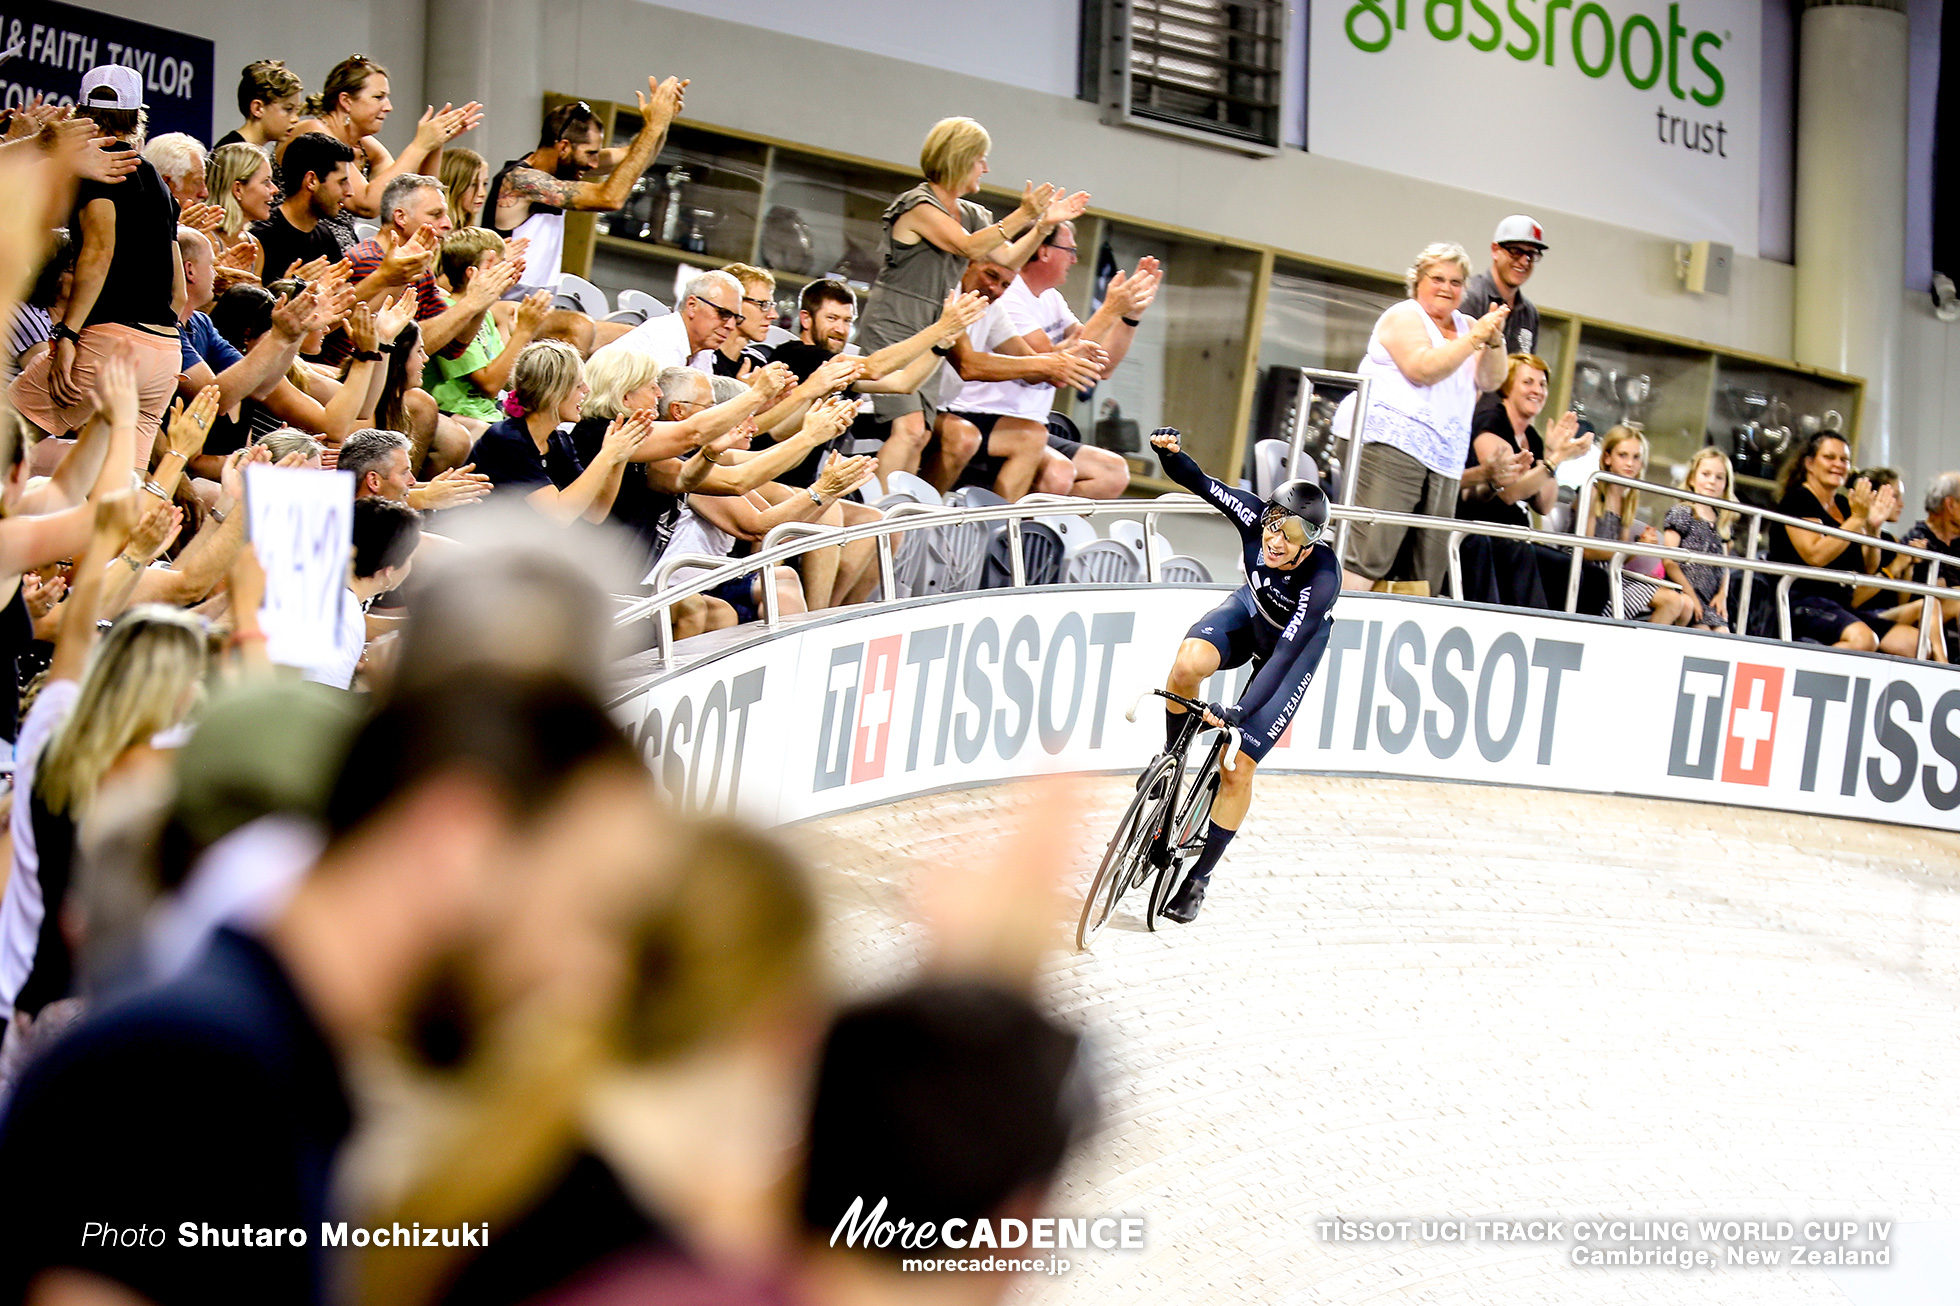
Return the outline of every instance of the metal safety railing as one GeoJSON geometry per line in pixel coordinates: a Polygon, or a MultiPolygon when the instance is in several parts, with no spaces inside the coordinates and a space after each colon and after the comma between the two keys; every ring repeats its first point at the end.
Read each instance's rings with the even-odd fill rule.
{"type": "MultiPolygon", "coordinates": [[[[1598,485],[1617,486],[1734,513],[1748,521],[1747,537],[1735,561],[1746,559],[1756,564],[1744,568],[1736,606],[1746,622],[1756,572],[1780,576],[1776,597],[1781,639],[1792,638],[1787,594],[1796,579],[1827,579],[1838,585],[1863,583],[1892,591],[1937,597],[1933,587],[1839,570],[1800,567],[1783,571],[1794,564],[1776,564],[1757,558],[1763,525],[1767,522],[1937,564],[1953,565],[1953,556],[1783,514],[1768,509],[1594,470],[1583,479],[1577,494],[1573,524],[1579,542],[1570,546],[1573,560],[1568,577],[1564,611],[1576,613],[1584,551],[1600,551],[1599,539],[1583,535],[1598,485]]],[[[1607,560],[1614,616],[1620,616],[1620,570],[1625,556],[1664,556],[1647,551],[1660,546],[1637,546],[1631,542],[1612,542],[1613,556],[1607,560]]],[[[1917,657],[1926,657],[1935,623],[1921,617],[1917,657]]],[[[1729,567],[1732,560],[1695,552],[1691,557],[1702,564],[1729,567]]],[[[1947,588],[1945,598],[1960,598],[1960,593],[1947,588]]]]}
{"type": "MultiPolygon", "coordinates": [[[[654,650],[665,661],[673,652],[672,606],[742,576],[772,568],[811,549],[839,546],[867,538],[876,540],[881,592],[874,605],[894,601],[897,589],[893,535],[969,522],[998,522],[1006,524],[1011,589],[1027,586],[1020,523],[1049,516],[1143,516],[1145,544],[1154,539],[1159,517],[1208,514],[1217,510],[1194,494],[1174,493],[1147,500],[1091,500],[1051,495],[1031,495],[1011,504],[964,508],[905,503],[888,509],[882,519],[848,527],[788,522],[771,530],[754,553],[738,559],[699,554],[666,555],[653,574],[654,594],[626,603],[614,620],[622,625],[649,619],[655,621],[654,650]],[[703,573],[676,582],[677,572],[697,568],[703,573]]],[[[1570,534],[1498,523],[1439,518],[1342,505],[1329,509],[1335,521],[1376,523],[1450,532],[1449,565],[1453,592],[1461,593],[1460,540],[1470,535],[1516,540],[1574,552],[1575,573],[1586,549],[1598,549],[1599,541],[1570,534]]],[[[1839,584],[1856,583],[1846,572],[1630,541],[1614,542],[1609,577],[1626,556],[1646,557],[1744,571],[1744,598],[1752,574],[1778,577],[1777,601],[1781,638],[1790,640],[1789,587],[1798,578],[1839,584]]],[[[1929,599],[1935,612],[1941,599],[1960,599],[1958,590],[1887,578],[1883,588],[1929,599]]],[[[767,579],[761,587],[761,626],[773,632],[782,622],[776,586],[767,579]]],[[[1871,544],[1871,539],[1754,509],[1764,518],[1871,544]]],[[[1884,548],[1931,561],[1952,563],[1952,557],[1888,542],[1884,548]]],[[[1160,581],[1162,560],[1154,547],[1145,547],[1145,582],[1160,581]]],[[[1929,611],[1920,622],[1920,657],[1927,652],[1930,624],[1937,620],[1929,611]]],[[[1735,509],[1732,503],[1670,490],[1672,494],[1735,509]]],[[[1576,590],[1569,595],[1567,613],[1576,612],[1576,590]]],[[[1741,607],[1741,628],[1746,631],[1747,607],[1741,607]]],[[[1625,482],[1649,490],[1659,488],[1643,482],[1625,482]]]]}

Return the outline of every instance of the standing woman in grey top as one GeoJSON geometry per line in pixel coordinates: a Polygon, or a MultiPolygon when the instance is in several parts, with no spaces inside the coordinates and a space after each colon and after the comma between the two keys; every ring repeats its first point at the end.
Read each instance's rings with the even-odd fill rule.
{"type": "MultiPolygon", "coordinates": [[[[884,212],[885,234],[882,269],[863,319],[857,325],[856,342],[867,354],[917,334],[936,321],[970,260],[986,257],[1017,270],[1055,228],[1086,210],[1087,193],[1063,196],[1054,184],[1026,184],[1020,206],[997,224],[986,209],[961,197],[976,193],[989,170],[986,157],[992,142],[984,127],[968,117],[954,117],[938,121],[924,140],[920,162],[925,181],[898,196],[884,212]]],[[[874,415],[889,427],[877,460],[881,482],[893,469],[916,473],[936,415],[935,380],[929,379],[919,393],[874,396],[874,415]]]]}

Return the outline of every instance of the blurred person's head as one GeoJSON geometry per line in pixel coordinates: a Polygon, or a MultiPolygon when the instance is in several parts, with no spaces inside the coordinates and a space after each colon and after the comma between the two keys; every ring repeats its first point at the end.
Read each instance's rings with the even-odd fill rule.
{"type": "Polygon", "coordinates": [[[568,678],[598,693],[606,690],[616,641],[608,592],[625,591],[645,568],[635,571],[626,545],[608,554],[599,533],[564,530],[519,503],[503,504],[492,500],[455,521],[445,520],[443,532],[463,545],[418,566],[394,672],[396,686],[404,688],[466,674],[473,665],[488,665],[512,674],[549,674],[568,678]]]}
{"type": "Polygon", "coordinates": [[[463,1025],[453,1001],[463,958],[503,919],[541,865],[576,853],[583,839],[603,858],[627,837],[645,839],[648,784],[635,751],[589,692],[555,676],[513,676],[480,664],[465,675],[398,688],[352,739],[325,806],[326,850],[266,933],[321,1022],[342,1045],[377,1034],[404,1032],[428,1058],[465,1054],[446,1040],[463,1025]]]}
{"type": "Polygon", "coordinates": [[[412,446],[408,437],[401,432],[377,428],[364,428],[349,435],[342,445],[336,467],[354,476],[355,498],[379,497],[406,504],[408,491],[416,484],[410,462],[412,446]]]}
{"type": "Polygon", "coordinates": [[[662,369],[656,356],[641,351],[627,349],[602,350],[586,362],[586,379],[590,389],[581,409],[582,418],[611,420],[638,410],[661,411],[663,394],[659,381],[662,369]]]}
{"type": "Polygon", "coordinates": [[[716,374],[709,377],[712,403],[717,405],[739,397],[749,389],[746,383],[736,378],[716,374]]]}
{"type": "Polygon", "coordinates": [[[1884,516],[1872,518],[1875,525],[1898,520],[1903,511],[1902,477],[1896,469],[1888,467],[1875,467],[1858,470],[1850,478],[1852,484],[1861,479],[1868,482],[1874,493],[1889,485],[1894,489],[1895,495],[1884,516]]]}
{"type": "Polygon", "coordinates": [[[777,325],[774,275],[765,269],[737,262],[721,270],[736,279],[740,286],[740,317],[732,335],[750,343],[759,344],[765,340],[770,329],[777,325]]]}
{"type": "Polygon", "coordinates": [[[503,258],[506,248],[504,239],[493,230],[478,226],[468,226],[448,234],[442,241],[438,269],[439,277],[453,294],[460,294],[475,276],[503,258]]]}
{"type": "Polygon", "coordinates": [[[148,603],[128,610],[111,626],[90,658],[73,711],[50,739],[35,775],[36,793],[52,811],[80,820],[107,770],[127,749],[183,722],[196,704],[207,661],[206,627],[201,619],[185,610],[148,603]]]}
{"type": "Polygon", "coordinates": [[[740,316],[742,289],[740,282],[725,272],[709,271],[694,277],[685,284],[678,310],[682,318],[689,344],[689,353],[718,348],[729,336],[740,316]]]}
{"type": "Polygon", "coordinates": [[[1405,283],[1411,296],[1433,317],[1445,317],[1461,303],[1464,286],[1470,275],[1470,262],[1467,254],[1460,245],[1452,242],[1435,242],[1421,250],[1405,274],[1405,283]]]}
{"type": "Polygon", "coordinates": [[[276,462],[294,454],[302,455],[301,467],[318,471],[323,466],[324,446],[313,435],[293,427],[285,426],[273,430],[260,437],[259,443],[265,447],[276,462]]]}
{"type": "Polygon", "coordinates": [[[211,153],[205,170],[211,201],[220,205],[224,213],[222,229],[228,237],[238,237],[247,224],[268,219],[278,194],[271,163],[263,151],[252,145],[235,142],[219,147],[211,153]]]}
{"type": "Polygon", "coordinates": [[[392,111],[387,69],[363,55],[353,55],[337,64],[329,71],[320,93],[309,102],[308,109],[315,116],[344,119],[358,137],[376,134],[392,111]]]}
{"type": "Polygon", "coordinates": [[[422,531],[422,514],[404,503],[381,497],[356,498],[352,516],[352,555],[350,587],[362,600],[394,589],[407,581],[422,531]]]}
{"type": "Polygon", "coordinates": [[[825,277],[811,282],[803,289],[799,306],[799,330],[803,342],[820,346],[832,355],[841,353],[849,343],[856,317],[857,305],[856,295],[846,283],[838,279],[825,277]]]}
{"type": "Polygon", "coordinates": [[[920,162],[922,176],[958,197],[979,190],[980,180],[989,172],[986,157],[991,148],[991,139],[986,129],[973,119],[966,117],[950,117],[940,121],[931,128],[922,144],[920,162]]]}
{"type": "Polygon", "coordinates": [[[1015,280],[1017,273],[989,256],[968,261],[959,285],[963,292],[978,292],[990,302],[997,302],[1015,280]]]}
{"type": "MultiPolygon", "coordinates": [[[[888,1219],[943,1224],[947,1219],[1024,1218],[1037,1213],[1072,1141],[1081,1134],[1093,1114],[1093,1093],[1080,1063],[1080,1037],[1055,1024],[1023,996],[978,981],[932,981],[852,1007],[837,1017],[821,1051],[811,1109],[801,1213],[805,1238],[825,1248],[854,1203],[862,1200],[861,1214],[888,1199],[888,1219]]],[[[903,1252],[895,1245],[870,1252],[895,1261],[903,1252]]]]}
{"type": "Polygon", "coordinates": [[[683,367],[663,368],[658,379],[658,385],[663,397],[661,418],[668,421],[682,421],[714,405],[710,376],[696,369],[683,367]]]}
{"type": "Polygon", "coordinates": [[[194,137],[182,132],[172,132],[152,138],[143,149],[143,155],[156,169],[174,198],[181,205],[204,202],[210,193],[206,177],[206,153],[204,145],[194,137]]]}
{"type": "Polygon", "coordinates": [[[286,145],[279,164],[281,185],[289,213],[308,211],[316,221],[337,216],[346,200],[350,181],[350,168],[357,156],[352,147],[324,132],[309,132],[297,136],[286,145]]]}
{"type": "Polygon", "coordinates": [[[533,341],[557,340],[571,345],[583,359],[592,356],[596,327],[592,318],[578,310],[555,308],[546,313],[533,337],[533,341]]]}
{"type": "Polygon", "coordinates": [[[378,213],[384,227],[397,243],[405,243],[426,232],[437,246],[450,230],[446,195],[438,178],[423,174],[402,173],[391,179],[383,189],[378,213]]]}
{"type": "Polygon", "coordinates": [[[183,264],[186,291],[185,312],[186,319],[191,311],[206,311],[213,304],[215,272],[214,255],[208,238],[201,232],[193,228],[181,225],[176,228],[176,238],[183,264]]]}
{"type": "Polygon", "coordinates": [[[530,156],[532,164],[562,180],[574,180],[596,167],[603,144],[602,125],[592,108],[585,101],[573,101],[554,108],[544,116],[538,149],[530,156]]]}
{"type": "Polygon", "coordinates": [[[237,92],[237,102],[240,114],[247,124],[256,124],[267,142],[281,142],[300,120],[304,109],[304,89],[300,78],[281,60],[260,60],[249,64],[242,70],[237,92]]]}
{"type": "Polygon", "coordinates": [[[1537,355],[1522,352],[1509,355],[1505,379],[1498,391],[1515,415],[1528,422],[1542,411],[1548,396],[1548,364],[1537,355]]]}
{"type": "Polygon", "coordinates": [[[531,343],[520,353],[512,372],[511,386],[519,405],[526,417],[547,415],[557,422],[578,421],[580,407],[587,393],[583,362],[575,349],[559,340],[531,343]]]}
{"type": "Polygon", "coordinates": [[[1064,223],[1051,231],[1022,267],[1019,275],[1036,296],[1047,290],[1061,287],[1079,257],[1074,223],[1064,223]]]}
{"type": "Polygon", "coordinates": [[[486,223],[485,206],[488,196],[490,172],[485,159],[473,150],[452,145],[444,147],[439,175],[444,192],[452,229],[457,231],[486,223]]]}

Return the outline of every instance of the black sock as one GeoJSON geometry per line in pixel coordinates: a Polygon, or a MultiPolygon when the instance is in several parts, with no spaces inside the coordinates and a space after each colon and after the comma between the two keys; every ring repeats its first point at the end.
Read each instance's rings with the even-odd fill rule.
{"type": "Polygon", "coordinates": [[[1236,834],[1236,830],[1224,827],[1214,822],[1210,826],[1207,832],[1203,849],[1190,874],[1190,879],[1203,883],[1207,882],[1227,846],[1236,834]]]}
{"type": "Polygon", "coordinates": [[[1175,752],[1181,740],[1183,731],[1193,718],[1188,710],[1169,711],[1165,712],[1166,726],[1166,752],[1175,752]]]}

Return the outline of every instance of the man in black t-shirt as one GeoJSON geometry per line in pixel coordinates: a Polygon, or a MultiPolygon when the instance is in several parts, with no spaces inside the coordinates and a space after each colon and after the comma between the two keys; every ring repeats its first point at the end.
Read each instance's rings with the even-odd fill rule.
{"type": "Polygon", "coordinates": [[[353,148],[325,133],[312,132],[296,137],[287,147],[279,165],[281,184],[286,197],[268,219],[253,224],[251,230],[263,247],[264,279],[269,282],[286,276],[292,268],[324,257],[337,262],[346,252],[343,229],[331,220],[339,216],[348,193],[351,165],[357,156],[353,148]]]}
{"type": "Polygon", "coordinates": [[[1523,295],[1521,289],[1547,251],[1542,228],[1527,215],[1513,215],[1500,222],[1492,237],[1490,270],[1472,277],[1465,286],[1458,310],[1477,320],[1501,302],[1511,308],[1505,328],[1507,354],[1539,352],[1539,316],[1536,307],[1523,295]]]}
{"type": "Polygon", "coordinates": [[[530,907],[566,911],[544,895],[626,880],[636,863],[619,854],[591,880],[591,858],[658,839],[659,819],[638,755],[587,693],[560,679],[478,672],[396,698],[364,726],[348,753],[327,805],[328,845],[268,926],[255,936],[224,929],[179,977],[92,1015],[30,1065],[0,1125],[0,1301],[17,1302],[62,1270],[69,1301],[125,1300],[128,1289],[161,1306],[323,1302],[328,1278],[323,1234],[335,1157],[354,1120],[341,1066],[352,1052],[403,1026],[433,975],[481,948],[468,929],[505,930],[530,907]]]}
{"type": "MultiPolygon", "coordinates": [[[[11,392],[17,411],[51,436],[63,436],[79,429],[95,411],[95,376],[110,351],[128,347],[134,354],[139,400],[136,449],[148,451],[174,389],[181,356],[177,324],[185,290],[176,237],[178,207],[153,165],[141,160],[124,180],[108,184],[85,178],[78,185],[68,227],[77,247],[69,294],[60,316],[52,323],[50,348],[33,359],[15,380],[11,392]]],[[[112,141],[107,150],[133,151],[145,124],[141,74],[124,65],[105,65],[85,74],[78,103],[112,141]]]]}

